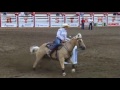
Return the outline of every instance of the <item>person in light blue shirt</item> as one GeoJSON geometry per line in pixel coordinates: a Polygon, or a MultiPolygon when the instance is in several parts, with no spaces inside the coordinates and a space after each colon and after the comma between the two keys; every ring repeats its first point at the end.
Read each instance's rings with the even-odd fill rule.
{"type": "Polygon", "coordinates": [[[53,47],[49,48],[51,49],[49,53],[48,53],[50,57],[51,55],[54,51],[56,48],[57,47],[62,43],[66,42],[66,41],[71,39],[67,38],[67,28],[71,27],[68,25],[70,24],[65,23],[61,25],[63,26],[62,27],[58,29],[56,37],[54,43],[53,47]]]}
{"type": "Polygon", "coordinates": [[[58,29],[56,38],[58,38],[63,42],[67,41],[68,40],[70,39],[68,38],[67,37],[67,28],[70,26],[66,23],[62,25],[62,28],[58,29]]]}

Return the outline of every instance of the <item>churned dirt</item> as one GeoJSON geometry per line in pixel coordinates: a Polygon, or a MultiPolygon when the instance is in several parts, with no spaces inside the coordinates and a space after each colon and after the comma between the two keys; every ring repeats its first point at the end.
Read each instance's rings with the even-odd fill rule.
{"type": "Polygon", "coordinates": [[[84,31],[79,28],[69,28],[68,33],[69,35],[73,36],[77,34],[79,32],[82,34],[84,42],[86,46],[87,47],[85,51],[80,50],[78,54],[78,63],[76,68],[76,72],[74,73],[71,72],[71,65],[66,65],[66,70],[65,68],[67,75],[64,77],[62,76],[61,69],[59,62],[60,61],[54,61],[49,58],[43,58],[42,62],[38,64],[36,71],[32,71],[32,66],[35,60],[35,55],[31,54],[29,48],[30,50],[30,46],[36,45],[39,46],[44,43],[46,42],[53,41],[56,35],[57,30],[58,28],[7,28],[0,28],[0,78],[119,78],[120,76],[120,27],[94,27],[94,29],[92,30],[88,30],[87,27],[84,31]]]}

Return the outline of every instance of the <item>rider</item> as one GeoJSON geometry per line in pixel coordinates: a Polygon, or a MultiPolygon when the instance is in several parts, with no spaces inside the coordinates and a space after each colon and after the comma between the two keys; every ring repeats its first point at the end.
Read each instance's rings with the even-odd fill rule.
{"type": "Polygon", "coordinates": [[[57,46],[58,46],[62,43],[64,43],[68,40],[69,40],[71,39],[67,38],[67,28],[71,27],[68,25],[70,24],[65,23],[61,25],[63,26],[62,27],[58,29],[57,34],[55,39],[54,44],[49,53],[48,54],[50,57],[52,53],[53,53],[57,46]]]}

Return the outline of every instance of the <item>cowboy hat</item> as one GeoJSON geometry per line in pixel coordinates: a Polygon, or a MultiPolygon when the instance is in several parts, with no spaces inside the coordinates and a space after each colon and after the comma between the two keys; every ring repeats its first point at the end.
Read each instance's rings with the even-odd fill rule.
{"type": "Polygon", "coordinates": [[[63,27],[67,27],[65,26],[69,27],[71,26],[67,23],[63,23],[62,26],[63,27]]]}

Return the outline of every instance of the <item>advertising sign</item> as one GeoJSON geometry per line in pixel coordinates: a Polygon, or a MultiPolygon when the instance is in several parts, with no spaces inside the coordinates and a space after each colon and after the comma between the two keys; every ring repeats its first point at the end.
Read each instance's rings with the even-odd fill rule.
{"type": "Polygon", "coordinates": [[[34,17],[32,16],[19,16],[19,25],[18,23],[19,27],[33,27],[34,25],[34,17]]]}
{"type": "Polygon", "coordinates": [[[5,15],[1,15],[1,27],[17,27],[17,17],[13,14],[9,14],[5,15]]]}
{"type": "Polygon", "coordinates": [[[61,26],[64,22],[64,17],[62,16],[51,16],[50,21],[51,19],[51,27],[61,27],[61,26]]]}
{"type": "Polygon", "coordinates": [[[79,25],[79,16],[66,16],[66,23],[67,23],[72,27],[78,27],[79,25]]]}
{"type": "Polygon", "coordinates": [[[45,15],[47,14],[43,14],[39,15],[41,14],[36,14],[35,17],[35,27],[49,27],[49,16],[45,15]]]}

